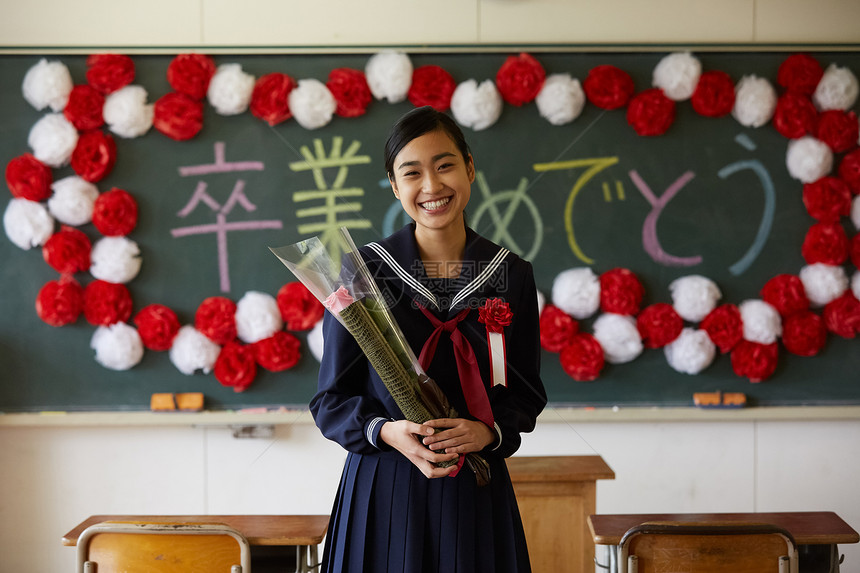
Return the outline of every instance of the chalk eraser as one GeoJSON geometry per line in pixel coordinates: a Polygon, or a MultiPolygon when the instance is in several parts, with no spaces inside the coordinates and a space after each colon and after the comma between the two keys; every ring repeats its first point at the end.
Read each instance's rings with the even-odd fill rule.
{"type": "Polygon", "coordinates": [[[694,403],[697,407],[710,408],[720,407],[721,403],[721,392],[717,391],[718,392],[698,392],[693,394],[694,403]]]}
{"type": "Polygon", "coordinates": [[[153,411],[172,411],[176,410],[177,406],[174,394],[170,393],[154,393],[151,397],[150,409],[153,411]]]}
{"type": "Polygon", "coordinates": [[[746,406],[747,400],[747,396],[743,393],[723,393],[722,406],[728,408],[733,408],[742,407],[746,406]]]}
{"type": "Polygon", "coordinates": [[[186,411],[202,411],[204,404],[204,397],[203,393],[197,392],[192,393],[179,393],[175,395],[176,404],[179,410],[186,411]]]}

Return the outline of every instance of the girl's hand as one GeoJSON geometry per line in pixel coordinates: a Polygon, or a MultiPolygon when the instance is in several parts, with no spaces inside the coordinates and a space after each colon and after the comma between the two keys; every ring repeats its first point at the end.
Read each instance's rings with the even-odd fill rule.
{"type": "Polygon", "coordinates": [[[481,451],[495,440],[495,432],[482,422],[458,418],[429,420],[423,425],[443,430],[423,438],[423,443],[428,446],[434,451],[441,451],[449,454],[453,453],[462,454],[481,451]]]}
{"type": "Polygon", "coordinates": [[[386,422],[382,425],[379,435],[383,441],[398,451],[410,461],[428,478],[446,477],[456,469],[456,464],[446,468],[436,467],[436,463],[458,459],[458,454],[450,452],[434,452],[422,445],[420,441],[421,437],[426,437],[434,434],[434,429],[426,424],[422,425],[404,420],[386,422]]]}

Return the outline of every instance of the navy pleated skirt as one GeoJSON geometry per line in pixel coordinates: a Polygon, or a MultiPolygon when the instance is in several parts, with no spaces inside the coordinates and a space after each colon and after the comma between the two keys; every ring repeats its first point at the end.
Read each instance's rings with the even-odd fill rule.
{"type": "Polygon", "coordinates": [[[491,482],[479,488],[472,472],[465,466],[456,477],[428,479],[398,452],[390,451],[372,455],[348,454],[333,510],[324,548],[322,572],[327,573],[432,573],[522,573],[531,571],[523,528],[512,485],[503,459],[492,456],[486,457],[491,466],[491,482]]]}

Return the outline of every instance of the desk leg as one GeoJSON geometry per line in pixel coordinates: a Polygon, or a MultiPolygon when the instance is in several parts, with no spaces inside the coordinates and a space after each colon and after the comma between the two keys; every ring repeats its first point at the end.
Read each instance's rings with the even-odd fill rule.
{"type": "Polygon", "coordinates": [[[595,556],[595,571],[600,571],[600,573],[618,573],[619,569],[617,556],[618,546],[608,545],[601,545],[600,547],[604,548],[605,554],[603,563],[599,562],[595,556]]]}
{"type": "Polygon", "coordinates": [[[296,573],[312,573],[321,566],[318,557],[318,550],[316,545],[310,546],[298,546],[296,553],[296,573]]]}

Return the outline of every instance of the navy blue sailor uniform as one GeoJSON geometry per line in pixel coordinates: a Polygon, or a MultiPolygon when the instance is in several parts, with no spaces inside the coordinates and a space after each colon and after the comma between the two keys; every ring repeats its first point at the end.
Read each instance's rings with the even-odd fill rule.
{"type": "MultiPolygon", "coordinates": [[[[435,328],[417,304],[445,323],[466,309],[471,309],[456,327],[472,346],[492,412],[496,439],[480,453],[490,465],[491,483],[480,488],[467,464],[455,477],[428,479],[406,458],[378,438],[382,423],[404,417],[349,332],[326,311],[323,328],[324,346],[317,391],[309,407],[321,432],[348,451],[325,543],[322,572],[530,572],[522,521],[504,460],[519,448],[522,432],[531,432],[547,399],[540,377],[540,352],[537,295],[530,263],[468,229],[461,273],[457,279],[429,279],[421,262],[412,223],[383,240],[359,249],[416,356],[435,328]],[[493,297],[507,302],[512,313],[511,323],[504,327],[505,375],[492,386],[487,327],[478,321],[480,304],[493,297]]],[[[428,371],[462,418],[478,419],[469,410],[460,382],[451,338],[442,333],[428,371]]]]}

